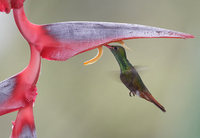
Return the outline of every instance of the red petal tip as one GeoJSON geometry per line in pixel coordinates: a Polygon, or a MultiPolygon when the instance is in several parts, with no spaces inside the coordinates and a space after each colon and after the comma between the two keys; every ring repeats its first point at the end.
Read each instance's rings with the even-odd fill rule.
{"type": "Polygon", "coordinates": [[[196,37],[190,34],[186,34],[188,35],[185,35],[186,40],[187,39],[191,38],[195,38],[196,37]]]}

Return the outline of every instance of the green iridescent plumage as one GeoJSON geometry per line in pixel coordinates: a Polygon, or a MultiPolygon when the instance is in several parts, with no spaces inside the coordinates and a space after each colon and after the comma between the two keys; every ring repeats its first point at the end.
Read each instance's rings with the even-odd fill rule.
{"type": "Polygon", "coordinates": [[[120,78],[121,80],[124,84],[130,91],[129,95],[137,95],[142,98],[146,99],[146,100],[151,102],[155,104],[158,107],[164,112],[166,111],[164,107],[156,101],[154,97],[151,94],[144,84],[137,71],[131,64],[128,60],[126,54],[125,50],[123,47],[119,46],[107,46],[111,51],[115,57],[120,67],[120,78]]]}

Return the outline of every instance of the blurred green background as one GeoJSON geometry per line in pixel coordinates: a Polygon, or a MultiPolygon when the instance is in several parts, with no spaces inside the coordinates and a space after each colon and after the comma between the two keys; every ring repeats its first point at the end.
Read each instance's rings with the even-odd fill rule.
{"type": "MultiPolygon", "coordinates": [[[[147,25],[165,28],[193,34],[197,38],[188,40],[174,39],[145,39],[129,40],[125,42],[132,50],[127,52],[129,60],[135,65],[145,66],[149,69],[140,73],[144,82],[153,95],[166,109],[166,113],[161,112],[156,106],[137,97],[129,97],[127,88],[119,81],[118,76],[114,77],[112,72],[119,70],[118,65],[110,51],[104,47],[104,54],[100,61],[95,64],[88,66],[83,66],[83,62],[93,57],[97,51],[93,50],[76,56],[64,62],[59,62],[42,60],[42,64],[41,73],[38,84],[38,94],[34,109],[35,120],[38,138],[189,138],[200,138],[200,106],[199,102],[200,92],[200,31],[200,0],[167,0],[163,1],[159,0],[57,0],[26,0],[25,4],[26,14],[31,21],[38,24],[43,24],[64,21],[102,21],[132,23],[147,25]]],[[[0,40],[1,44],[0,49],[0,81],[1,81],[19,72],[28,65],[29,59],[29,46],[20,34],[14,22],[12,14],[7,15],[0,12],[0,40]]],[[[16,113],[12,113],[0,117],[0,138],[8,138],[11,132],[11,121],[15,121],[16,113]]]]}

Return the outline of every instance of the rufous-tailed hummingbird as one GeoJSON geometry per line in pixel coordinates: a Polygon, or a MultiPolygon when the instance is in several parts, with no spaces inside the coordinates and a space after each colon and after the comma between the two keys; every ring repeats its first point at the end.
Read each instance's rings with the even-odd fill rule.
{"type": "Polygon", "coordinates": [[[148,101],[153,103],[154,104],[164,112],[166,112],[165,108],[154,98],[144,84],[137,71],[128,60],[126,54],[125,50],[123,47],[119,46],[107,45],[107,46],[111,51],[115,57],[120,67],[121,72],[120,73],[120,78],[121,80],[124,84],[130,91],[129,95],[137,95],[142,98],[146,99],[148,101]]]}

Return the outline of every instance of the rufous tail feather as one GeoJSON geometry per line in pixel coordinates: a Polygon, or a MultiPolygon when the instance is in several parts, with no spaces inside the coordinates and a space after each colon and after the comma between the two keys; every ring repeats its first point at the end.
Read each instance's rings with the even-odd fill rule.
{"type": "Polygon", "coordinates": [[[165,108],[154,98],[151,94],[146,92],[142,92],[141,94],[140,92],[140,96],[148,101],[152,102],[152,103],[162,110],[164,112],[166,112],[165,108]]]}

